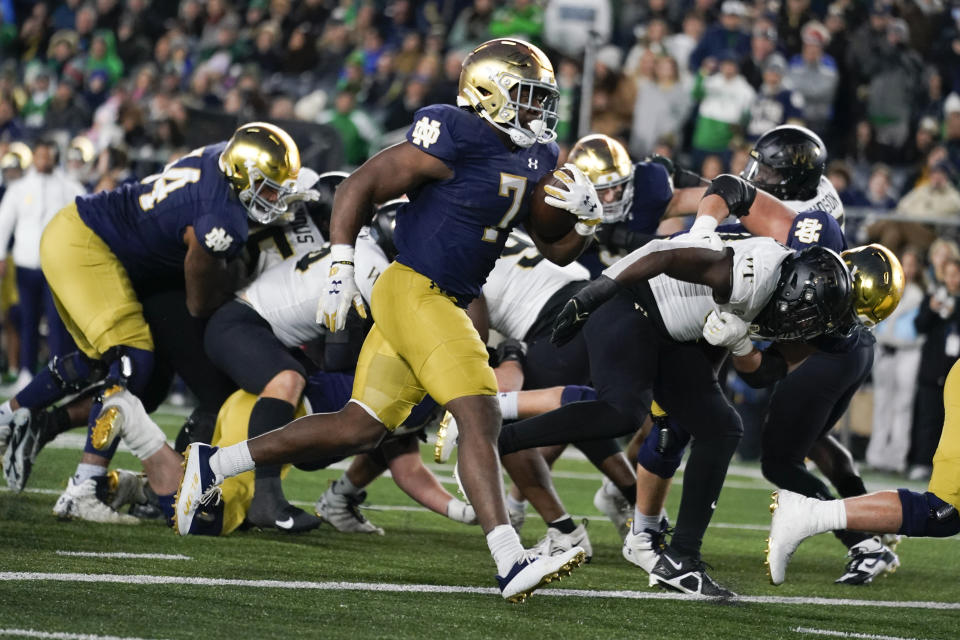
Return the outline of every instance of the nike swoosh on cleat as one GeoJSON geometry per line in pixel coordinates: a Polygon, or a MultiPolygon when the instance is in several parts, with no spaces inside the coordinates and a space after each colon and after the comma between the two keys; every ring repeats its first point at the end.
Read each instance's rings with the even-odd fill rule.
{"type": "Polygon", "coordinates": [[[673,559],[666,555],[661,556],[666,559],[669,563],[671,565],[677,570],[680,570],[682,566],[682,563],[679,563],[672,560],[673,559]]]}
{"type": "Polygon", "coordinates": [[[288,517],[287,519],[282,521],[280,520],[275,520],[275,526],[280,529],[284,529],[287,530],[291,529],[294,525],[294,517],[288,517]]]}

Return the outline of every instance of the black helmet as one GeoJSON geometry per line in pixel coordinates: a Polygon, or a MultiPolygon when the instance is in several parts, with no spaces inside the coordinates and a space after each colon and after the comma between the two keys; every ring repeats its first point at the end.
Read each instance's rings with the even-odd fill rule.
{"type": "Polygon", "coordinates": [[[820,180],[825,170],[827,155],[826,149],[821,139],[809,129],[794,125],[781,125],[763,134],[756,142],[750,153],[750,159],[740,176],[762,190],[782,200],[809,200],[815,197],[820,180]]]}
{"type": "Polygon", "coordinates": [[[319,175],[316,181],[310,188],[316,189],[320,195],[318,200],[304,203],[308,214],[325,238],[329,240],[329,229],[335,189],[349,174],[342,171],[330,171],[319,175]]]}
{"type": "Polygon", "coordinates": [[[853,310],[850,274],[841,257],[829,249],[815,245],[787,258],[782,264],[777,287],[771,299],[754,320],[751,331],[755,338],[782,341],[804,341],[823,334],[842,337],[851,334],[857,323],[853,310]]]}
{"type": "Polygon", "coordinates": [[[370,236],[384,252],[387,258],[392,261],[397,256],[397,250],[394,241],[394,233],[397,212],[400,206],[408,202],[407,198],[399,198],[385,203],[379,207],[369,226],[370,236]]]}

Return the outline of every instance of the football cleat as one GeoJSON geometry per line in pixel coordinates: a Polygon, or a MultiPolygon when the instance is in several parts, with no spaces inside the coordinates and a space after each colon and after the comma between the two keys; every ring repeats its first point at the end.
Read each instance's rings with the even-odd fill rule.
{"type": "Polygon", "coordinates": [[[582,524],[569,534],[565,534],[553,527],[548,527],[545,535],[531,551],[543,556],[555,556],[560,555],[575,547],[584,549],[586,562],[590,562],[592,558],[592,547],[586,530],[587,520],[583,520],[582,524]]]}
{"type": "Polygon", "coordinates": [[[902,541],[904,536],[898,534],[890,533],[886,533],[881,536],[881,540],[884,545],[890,549],[890,550],[895,552],[897,548],[902,541]]]}
{"type": "Polygon", "coordinates": [[[29,409],[21,408],[14,412],[13,417],[9,425],[10,432],[6,449],[3,458],[3,473],[8,487],[15,492],[21,492],[26,484],[37,456],[42,445],[41,435],[29,409]]]}
{"type": "Polygon", "coordinates": [[[463,483],[460,476],[458,463],[455,463],[453,469],[452,474],[457,486],[458,492],[461,497],[466,504],[471,504],[470,500],[468,496],[463,483]]]}
{"type": "Polygon", "coordinates": [[[586,552],[580,547],[574,547],[558,555],[552,556],[539,556],[529,550],[518,562],[516,562],[506,576],[496,576],[503,598],[512,603],[522,603],[537,589],[554,581],[558,581],[567,576],[586,560],[586,552]]]}
{"type": "Polygon", "coordinates": [[[766,557],[765,562],[770,580],[773,585],[779,585],[784,581],[787,564],[798,546],[805,539],[819,532],[816,526],[816,519],[812,513],[812,506],[816,505],[819,500],[781,489],[772,493],[772,501],[770,508],[772,519],[770,534],[767,540],[766,557]]]}
{"type": "Polygon", "coordinates": [[[359,506],[366,498],[366,491],[361,491],[355,495],[345,495],[334,493],[332,484],[316,503],[316,513],[322,520],[327,522],[337,530],[346,533],[356,533],[384,535],[385,533],[383,529],[371,523],[359,510],[359,506]]]}
{"type": "Polygon", "coordinates": [[[645,529],[639,533],[634,533],[630,527],[622,545],[622,555],[629,562],[651,573],[659,560],[666,545],[666,536],[668,532],[668,521],[662,517],[659,530],[645,529]]]}
{"type": "Polygon", "coordinates": [[[102,398],[104,402],[109,401],[110,406],[104,406],[95,421],[90,436],[90,442],[93,447],[99,450],[104,450],[109,448],[120,434],[126,413],[122,408],[128,396],[133,395],[120,385],[114,385],[104,391],[102,398]]]}
{"type": "Polygon", "coordinates": [[[526,500],[517,506],[509,501],[507,501],[507,507],[510,525],[519,534],[520,531],[525,521],[526,511],[526,500]]]}
{"type": "Polygon", "coordinates": [[[120,513],[99,499],[97,495],[98,482],[94,477],[77,484],[71,476],[65,491],[60,495],[53,508],[53,513],[61,520],[77,519],[95,522],[121,524],[138,524],[139,520],[133,516],[120,513]]]}
{"type": "Polygon", "coordinates": [[[225,477],[216,475],[209,466],[209,459],[219,448],[201,443],[191,443],[184,453],[184,474],[175,497],[174,528],[179,535],[187,535],[192,533],[194,518],[200,509],[218,504],[222,501],[220,485],[225,477]]]}
{"type": "Polygon", "coordinates": [[[292,505],[286,504],[276,516],[272,525],[279,530],[291,533],[298,533],[310,531],[319,527],[322,522],[320,518],[308,513],[303,510],[292,505]]]}
{"type": "Polygon", "coordinates": [[[619,491],[608,478],[604,478],[603,483],[594,496],[593,505],[613,523],[622,540],[628,535],[629,528],[627,523],[633,515],[634,507],[619,491]]]}
{"type": "Polygon", "coordinates": [[[677,555],[668,547],[662,551],[656,564],[650,573],[649,586],[659,586],[673,591],[706,597],[717,598],[729,598],[736,597],[735,593],[721,586],[707,574],[705,565],[700,558],[685,558],[677,555]]]}
{"type": "Polygon", "coordinates": [[[438,463],[445,463],[450,457],[453,450],[457,445],[459,432],[457,422],[450,411],[445,413],[439,424],[434,451],[434,460],[438,463]]]}
{"type": "Polygon", "coordinates": [[[0,425],[0,459],[2,459],[6,452],[11,435],[11,428],[8,424],[0,425]]]}
{"type": "Polygon", "coordinates": [[[869,584],[876,576],[886,573],[892,573],[896,570],[900,563],[896,554],[884,544],[879,536],[875,536],[860,542],[850,548],[847,555],[850,559],[846,567],[845,573],[834,582],[841,584],[858,585],[869,584]]]}

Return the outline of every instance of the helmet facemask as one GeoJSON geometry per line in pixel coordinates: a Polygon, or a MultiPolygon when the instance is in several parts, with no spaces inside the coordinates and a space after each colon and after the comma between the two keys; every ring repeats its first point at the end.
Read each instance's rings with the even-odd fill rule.
{"type": "Polygon", "coordinates": [[[289,219],[289,212],[290,197],[297,193],[295,178],[287,179],[282,183],[278,183],[268,177],[251,161],[246,161],[246,165],[249,185],[240,191],[238,195],[241,202],[247,210],[250,218],[261,224],[269,224],[279,219],[284,220],[289,219]],[[262,195],[266,187],[277,194],[274,202],[262,195]]]}
{"type": "Polygon", "coordinates": [[[757,188],[782,200],[791,200],[796,199],[794,193],[788,193],[789,189],[788,180],[783,177],[779,171],[761,162],[751,154],[746,166],[739,176],[752,184],[757,188]]]}
{"type": "MultiPolygon", "coordinates": [[[[477,113],[495,127],[509,135],[512,142],[519,147],[527,148],[536,143],[549,143],[557,138],[556,130],[559,120],[557,108],[559,101],[559,91],[555,86],[548,83],[524,78],[505,72],[498,75],[494,80],[496,85],[501,89],[505,102],[493,116],[481,107],[477,113]],[[536,114],[525,127],[520,120],[521,110],[536,114]]],[[[478,104],[482,105],[483,100],[475,100],[478,104]]]]}

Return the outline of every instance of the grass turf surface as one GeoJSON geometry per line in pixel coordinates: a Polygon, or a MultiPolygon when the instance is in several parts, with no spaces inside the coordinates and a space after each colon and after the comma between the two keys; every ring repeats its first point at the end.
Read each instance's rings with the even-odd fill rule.
{"type": "MultiPolygon", "coordinates": [[[[885,603],[927,602],[960,603],[958,540],[904,540],[899,549],[901,570],[862,588],[832,584],[843,571],[845,549],[830,535],[807,540],[793,557],[784,586],[769,586],[763,565],[770,488],[748,464],[731,473],[704,543],[704,557],[713,567],[711,575],[741,595],[755,598],[726,604],[660,597],[663,592],[648,588],[645,573],[622,560],[617,532],[591,505],[599,478],[587,462],[563,459],[558,463],[556,485],[570,513],[590,517],[594,559],[557,587],[540,592],[524,605],[508,605],[495,593],[425,593],[422,584],[493,590],[495,570],[479,530],[418,510],[366,510],[367,516],[388,531],[385,537],[338,534],[328,526],[302,536],[246,530],[221,539],[179,538],[157,521],[131,527],[57,521],[49,511],[80,456],[76,450],[51,447],[41,453],[25,494],[0,493],[0,625],[0,638],[11,630],[149,638],[218,638],[294,636],[419,638],[444,634],[454,638],[530,637],[535,634],[569,638],[790,638],[865,637],[948,639],[960,638],[960,610],[879,606],[885,603]],[[174,577],[311,583],[297,588],[240,584],[128,584],[28,579],[18,573],[174,577]],[[117,559],[58,555],[57,551],[181,554],[190,560],[117,559]],[[627,597],[551,596],[551,590],[630,591],[627,597]],[[393,591],[372,591],[379,584],[402,585],[393,591]],[[332,588],[331,582],[365,583],[347,588],[332,588]]],[[[329,470],[308,474],[294,470],[284,485],[290,500],[312,503],[341,471],[329,470]]],[[[415,504],[385,477],[370,486],[367,505],[411,507],[415,504]]],[[[530,513],[521,538],[530,547],[546,528],[530,513]]],[[[157,414],[158,422],[172,435],[183,419],[169,414],[157,414]]],[[[115,466],[139,468],[132,455],[120,452],[115,466]]],[[[667,507],[675,517],[680,487],[675,487],[667,507]]],[[[897,485],[897,481],[872,478],[871,488],[897,485]]],[[[441,479],[450,479],[450,466],[433,467],[441,479]]]]}

